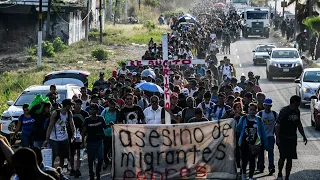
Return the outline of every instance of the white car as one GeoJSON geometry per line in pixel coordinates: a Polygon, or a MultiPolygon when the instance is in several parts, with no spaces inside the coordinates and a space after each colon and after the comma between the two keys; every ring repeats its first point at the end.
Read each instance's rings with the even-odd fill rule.
{"type": "Polygon", "coordinates": [[[304,70],[299,78],[295,80],[296,85],[297,83],[296,90],[296,95],[298,95],[301,97],[302,103],[303,104],[309,104],[311,101],[311,96],[313,96],[320,85],[320,68],[306,68],[308,69],[304,69],[304,70]]]}
{"type": "Polygon", "coordinates": [[[258,45],[255,49],[254,51],[253,49],[253,59],[254,65],[257,65],[259,63],[264,63],[264,65],[269,58],[270,58],[269,53],[270,52],[271,52],[273,48],[276,48],[276,46],[272,44],[268,45],[269,44],[262,44],[258,45]]]}
{"type": "Polygon", "coordinates": [[[303,63],[299,54],[298,50],[295,48],[275,48],[269,53],[271,58],[267,60],[266,74],[269,81],[273,81],[273,77],[294,77],[296,78],[301,77],[300,76],[303,71],[303,63]]]}
{"type": "MultiPolygon", "coordinates": [[[[10,136],[14,131],[16,127],[19,116],[23,114],[23,110],[22,108],[23,104],[30,104],[34,99],[37,94],[42,94],[40,95],[46,96],[46,94],[48,94],[50,87],[49,85],[35,85],[29,87],[23,91],[20,95],[14,102],[12,101],[8,101],[7,103],[10,107],[5,111],[3,113],[1,117],[0,123],[2,123],[2,127],[1,134],[5,135],[6,137],[10,137],[10,136]]],[[[66,85],[56,85],[58,94],[58,103],[60,103],[65,99],[72,99],[72,98],[75,94],[77,95],[81,94],[80,91],[80,87],[75,85],[68,84],[66,85]]]]}

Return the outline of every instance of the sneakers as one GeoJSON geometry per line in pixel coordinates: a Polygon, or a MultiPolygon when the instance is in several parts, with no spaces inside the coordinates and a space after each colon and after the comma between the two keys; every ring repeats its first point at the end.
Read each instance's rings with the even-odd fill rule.
{"type": "Polygon", "coordinates": [[[75,176],[75,172],[77,172],[73,169],[72,168],[69,174],[71,176],[75,176]]]}
{"type": "Polygon", "coordinates": [[[283,180],[283,177],[282,176],[278,176],[277,180],[283,180]]]}
{"type": "Polygon", "coordinates": [[[269,172],[269,176],[270,176],[274,175],[272,174],[275,173],[275,169],[270,169],[269,172]]]}
{"type": "Polygon", "coordinates": [[[79,169],[78,168],[75,172],[75,176],[74,174],[75,178],[79,178],[81,175],[82,177],[82,175],[79,169]]]}
{"type": "Polygon", "coordinates": [[[247,180],[247,178],[245,174],[242,175],[242,180],[247,180]]]}

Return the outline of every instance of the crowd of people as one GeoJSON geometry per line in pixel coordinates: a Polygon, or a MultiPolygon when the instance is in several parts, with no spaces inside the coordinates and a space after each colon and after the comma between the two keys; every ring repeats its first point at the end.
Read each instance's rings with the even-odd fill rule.
{"type": "MultiPolygon", "coordinates": [[[[278,145],[280,153],[278,180],[282,179],[282,171],[285,161],[287,161],[285,180],[289,179],[293,159],[297,158],[296,146],[297,142],[297,128],[307,143],[301,123],[299,107],[301,99],[297,96],[291,96],[290,105],[283,108],[279,113],[272,110],[273,101],[262,90],[259,85],[259,76],[255,76],[253,72],[248,72],[248,76],[236,77],[236,70],[227,55],[219,61],[216,55],[225,51],[220,51],[224,45],[229,45],[229,54],[231,41],[225,44],[226,36],[230,35],[230,27],[234,27],[238,22],[238,18],[233,14],[220,14],[218,9],[216,13],[222,19],[213,23],[209,21],[200,21],[191,26],[180,26],[181,21],[177,18],[172,25],[172,32],[168,33],[169,59],[205,59],[206,64],[198,65],[182,65],[170,66],[171,77],[170,82],[170,108],[164,108],[164,95],[159,92],[152,92],[136,87],[139,83],[150,82],[164,88],[162,66],[146,67],[148,66],[128,67],[123,63],[121,69],[113,71],[111,77],[105,80],[105,75],[102,71],[98,80],[93,84],[93,88],[89,91],[88,87],[81,87],[81,95],[68,99],[63,100],[61,104],[57,104],[58,92],[55,85],[51,85],[48,95],[50,102],[42,103],[31,108],[26,103],[23,107],[24,112],[21,116],[15,133],[22,129],[20,138],[23,147],[14,153],[4,137],[0,137],[0,157],[1,169],[0,174],[3,179],[7,179],[15,173],[15,179],[61,179],[66,178],[56,169],[45,167],[42,163],[41,147],[52,147],[52,163],[51,167],[55,167],[55,159],[59,157],[59,167],[64,167],[66,158],[70,163],[70,176],[80,177],[81,155],[81,149],[86,149],[88,161],[90,179],[100,179],[101,172],[111,166],[112,124],[165,124],[165,111],[170,114],[172,124],[211,121],[218,121],[229,118],[234,119],[237,123],[236,162],[239,169],[239,177],[243,180],[247,179],[247,166],[249,162],[249,179],[252,179],[256,168],[260,172],[264,172],[264,152],[268,151],[268,168],[270,176],[275,173],[274,156],[274,144],[278,145]],[[145,76],[146,71],[152,72],[145,76]],[[94,163],[97,167],[94,172],[94,163]]],[[[155,44],[151,38],[147,52],[142,56],[143,60],[162,59],[162,46],[155,44]]]]}
{"type": "Polygon", "coordinates": [[[301,31],[298,33],[297,37],[294,37],[295,29],[294,19],[284,18],[278,15],[275,15],[273,22],[274,22],[274,29],[276,30],[280,30],[283,38],[284,36],[287,40],[287,42],[292,42],[290,41],[296,40],[297,44],[296,46],[298,47],[300,53],[304,53],[308,51],[310,55],[312,60],[318,60],[320,57],[320,38],[318,34],[313,32],[311,33],[307,32],[312,30],[305,27],[301,27],[301,31]]]}

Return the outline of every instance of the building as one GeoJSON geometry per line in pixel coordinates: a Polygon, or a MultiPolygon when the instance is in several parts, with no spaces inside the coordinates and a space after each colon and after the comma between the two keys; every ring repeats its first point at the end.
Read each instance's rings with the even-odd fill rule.
{"type": "MultiPolygon", "coordinates": [[[[65,41],[65,43],[69,45],[78,41],[85,37],[85,32],[86,18],[89,17],[90,21],[89,28],[97,28],[99,25],[99,0],[91,0],[91,9],[90,13],[87,13],[87,0],[60,0],[59,2],[56,0],[42,0],[43,22],[43,39],[51,39],[59,37],[65,41]],[[51,2],[50,22],[48,22],[48,1],[51,2]]],[[[25,45],[37,44],[37,34],[39,25],[38,21],[39,7],[39,0],[21,0],[7,1],[3,2],[0,0],[0,41],[8,44],[12,43],[27,46],[25,45]]],[[[103,18],[104,16],[104,9],[103,12],[103,18]]]]}

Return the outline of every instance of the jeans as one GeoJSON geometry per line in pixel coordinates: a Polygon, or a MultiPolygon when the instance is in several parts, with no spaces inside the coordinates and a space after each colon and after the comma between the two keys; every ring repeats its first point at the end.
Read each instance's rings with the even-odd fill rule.
{"type": "Polygon", "coordinates": [[[33,141],[32,136],[29,136],[22,134],[21,133],[20,138],[22,147],[32,147],[33,145],[33,141]]]}
{"type": "MultiPolygon", "coordinates": [[[[268,138],[267,136],[268,144],[268,150],[266,150],[268,153],[268,161],[269,161],[268,165],[268,169],[270,170],[275,168],[274,161],[274,151],[275,137],[273,136],[269,136],[268,138]]],[[[262,150],[259,154],[258,159],[257,166],[259,170],[264,170],[265,166],[264,167],[265,150],[262,150]]]]}
{"type": "Polygon", "coordinates": [[[248,144],[242,144],[241,147],[241,157],[242,167],[241,165],[242,170],[242,174],[246,174],[246,172],[248,161],[249,163],[249,178],[252,178],[254,174],[256,163],[256,155],[254,155],[252,154],[248,144]]]}
{"type": "Polygon", "coordinates": [[[104,148],[103,141],[96,141],[94,142],[87,142],[87,153],[88,157],[89,175],[90,177],[94,177],[93,167],[93,163],[96,158],[98,159],[98,163],[96,167],[96,175],[99,176],[100,176],[101,168],[103,163],[104,153],[104,148]]]}

